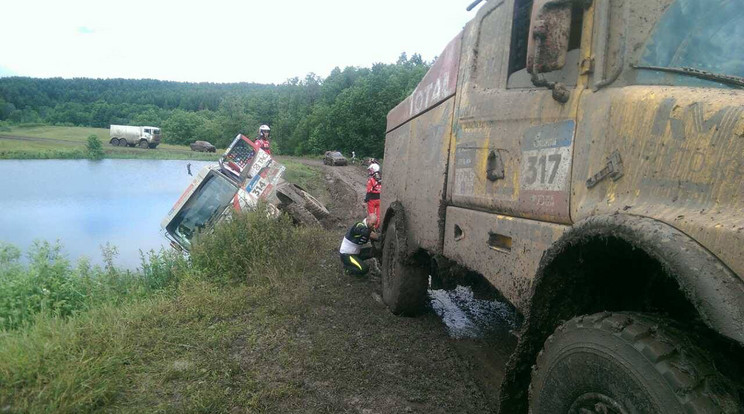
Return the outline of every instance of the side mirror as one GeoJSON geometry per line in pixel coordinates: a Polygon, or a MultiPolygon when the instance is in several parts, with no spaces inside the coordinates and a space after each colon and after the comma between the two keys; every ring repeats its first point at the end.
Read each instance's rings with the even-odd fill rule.
{"type": "Polygon", "coordinates": [[[553,91],[552,95],[555,100],[565,104],[570,98],[570,91],[561,83],[549,82],[538,74],[559,70],[565,66],[571,28],[572,8],[576,6],[588,7],[593,0],[535,0],[532,11],[531,24],[528,40],[527,57],[527,71],[532,74],[532,83],[538,87],[546,87],[553,91]]]}
{"type": "Polygon", "coordinates": [[[533,6],[530,31],[528,40],[527,61],[527,71],[534,75],[562,69],[565,64],[571,25],[571,9],[574,4],[574,0],[536,0],[533,6]]]}

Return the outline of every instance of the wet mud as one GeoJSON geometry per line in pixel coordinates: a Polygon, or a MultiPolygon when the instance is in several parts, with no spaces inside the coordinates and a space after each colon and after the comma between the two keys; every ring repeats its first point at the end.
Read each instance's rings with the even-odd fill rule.
{"type": "MultiPolygon", "coordinates": [[[[480,390],[487,406],[494,410],[498,407],[499,387],[504,377],[504,368],[517,343],[517,337],[515,333],[519,328],[520,318],[511,306],[496,299],[479,299],[469,287],[458,286],[451,290],[437,289],[429,289],[429,307],[426,315],[419,316],[426,318],[435,316],[441,321],[440,328],[447,333],[450,349],[454,352],[480,390]]],[[[332,200],[327,207],[332,215],[323,224],[330,229],[335,229],[340,239],[348,226],[354,221],[362,219],[367,213],[363,203],[367,176],[363,166],[325,166],[318,160],[292,159],[322,170],[332,200]]],[[[382,307],[382,289],[378,266],[372,266],[374,270],[366,282],[375,301],[382,307]]],[[[438,364],[438,355],[431,355],[430,364],[438,364]]]]}

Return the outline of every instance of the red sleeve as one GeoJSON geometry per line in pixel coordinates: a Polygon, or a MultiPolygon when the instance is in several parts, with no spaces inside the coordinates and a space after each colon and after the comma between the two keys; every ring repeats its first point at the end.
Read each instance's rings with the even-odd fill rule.
{"type": "Polygon", "coordinates": [[[370,177],[367,182],[366,188],[366,192],[369,193],[371,193],[374,187],[375,183],[375,182],[373,177],[370,177]]]}

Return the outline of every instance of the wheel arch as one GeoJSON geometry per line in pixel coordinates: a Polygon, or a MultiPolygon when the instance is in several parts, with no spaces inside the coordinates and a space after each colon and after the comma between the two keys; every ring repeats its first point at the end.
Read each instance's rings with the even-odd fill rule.
{"type": "Polygon", "coordinates": [[[687,235],[665,223],[645,217],[615,214],[603,216],[594,216],[578,222],[543,254],[531,288],[531,295],[518,345],[508,364],[501,395],[501,412],[527,412],[526,388],[530,380],[530,369],[545,340],[562,321],[584,314],[607,310],[661,311],[682,318],[696,318],[711,331],[738,344],[744,344],[744,289],[744,282],[714,255],[687,235]],[[641,269],[639,274],[628,275],[628,279],[617,278],[629,269],[641,269]],[[627,297],[627,292],[640,292],[641,299],[627,297]]]}
{"type": "MultiPolygon", "coordinates": [[[[408,229],[408,222],[406,218],[406,212],[402,203],[396,200],[390,204],[385,213],[383,221],[381,225],[383,236],[386,232],[388,227],[394,223],[397,228],[401,230],[401,234],[398,238],[399,249],[403,252],[403,258],[405,261],[424,262],[426,255],[428,258],[428,252],[423,251],[415,241],[410,236],[410,229],[408,229]]],[[[383,243],[384,245],[384,236],[383,243]]]]}

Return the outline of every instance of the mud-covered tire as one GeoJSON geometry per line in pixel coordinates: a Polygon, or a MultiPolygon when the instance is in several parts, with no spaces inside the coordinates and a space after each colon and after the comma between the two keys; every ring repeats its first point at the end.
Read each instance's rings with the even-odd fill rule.
{"type": "Polygon", "coordinates": [[[708,354],[670,320],[643,314],[607,312],[574,318],[562,325],[548,338],[533,367],[529,392],[530,414],[599,412],[614,413],[739,413],[739,405],[733,393],[728,391],[725,380],[716,370],[708,354]]]}
{"type": "Polygon", "coordinates": [[[110,144],[113,146],[118,146],[119,141],[118,138],[113,138],[110,140],[110,144]]]}
{"type": "Polygon", "coordinates": [[[145,140],[141,140],[138,145],[140,149],[141,148],[144,149],[148,149],[149,147],[149,143],[145,140]]]}
{"type": "Polygon", "coordinates": [[[126,139],[123,138],[118,140],[118,146],[123,147],[127,147],[128,145],[128,143],[126,139]]]}
{"type": "Polygon", "coordinates": [[[387,227],[383,247],[382,270],[382,286],[383,300],[393,314],[412,316],[419,314],[425,309],[427,294],[427,272],[425,267],[412,263],[407,262],[403,256],[405,243],[403,229],[397,229],[401,224],[394,222],[387,227]]]}
{"type": "Polygon", "coordinates": [[[306,209],[300,205],[292,203],[287,205],[283,206],[283,210],[291,217],[295,224],[307,226],[320,226],[320,222],[306,209]]]}
{"type": "Polygon", "coordinates": [[[300,193],[303,198],[304,202],[304,207],[313,214],[316,218],[321,219],[327,217],[330,213],[324,205],[309,193],[303,190],[300,190],[300,193]]]}

